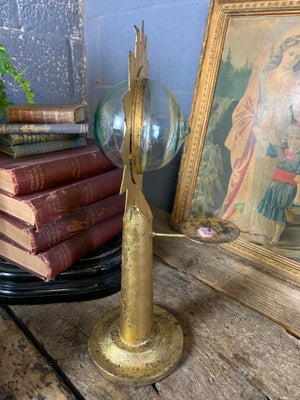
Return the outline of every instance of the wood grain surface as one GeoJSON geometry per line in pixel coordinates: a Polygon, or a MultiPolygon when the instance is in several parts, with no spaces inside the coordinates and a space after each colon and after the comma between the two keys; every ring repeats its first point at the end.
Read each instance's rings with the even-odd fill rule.
{"type": "MultiPolygon", "coordinates": [[[[110,382],[99,373],[88,354],[88,337],[95,322],[106,311],[120,304],[120,293],[101,299],[81,302],[9,306],[6,311],[0,306],[0,400],[203,400],[298,400],[300,396],[299,337],[299,290],[277,279],[265,274],[253,266],[222,252],[213,246],[196,244],[185,238],[154,237],[154,302],[172,313],[180,322],[184,335],[184,350],[182,360],[173,373],[156,384],[136,388],[110,382]],[[26,336],[18,327],[22,328],[26,336]]],[[[154,231],[172,232],[168,227],[168,214],[160,211],[155,214],[154,231]]]]}
{"type": "Polygon", "coordinates": [[[52,368],[31,342],[27,338],[24,334],[11,319],[4,309],[0,306],[0,400],[24,400],[28,399],[33,400],[70,400],[75,398],[66,388],[54,372],[52,368]]]}
{"type": "MultiPolygon", "coordinates": [[[[192,276],[222,293],[235,299],[244,305],[258,312],[279,324],[298,337],[300,337],[300,289],[295,287],[260,270],[250,263],[224,251],[214,245],[208,245],[194,242],[186,238],[154,237],[153,248],[154,253],[171,266],[192,276]]],[[[170,214],[153,207],[154,221],[154,231],[174,234],[169,225],[170,214]]]]}
{"type": "Polygon", "coordinates": [[[154,264],[154,295],[155,303],[169,310],[179,321],[183,329],[185,341],[183,357],[177,369],[163,380],[154,385],[135,388],[112,383],[101,376],[89,357],[87,346],[88,337],[93,325],[104,311],[119,304],[120,298],[119,293],[103,299],[86,302],[27,306],[11,306],[12,311],[26,326],[79,391],[84,400],[150,400],[154,399],[177,400],[271,400],[296,400],[300,399],[299,362],[299,340],[285,331],[282,327],[254,311],[249,309],[191,276],[172,268],[156,257],[154,264]]]}

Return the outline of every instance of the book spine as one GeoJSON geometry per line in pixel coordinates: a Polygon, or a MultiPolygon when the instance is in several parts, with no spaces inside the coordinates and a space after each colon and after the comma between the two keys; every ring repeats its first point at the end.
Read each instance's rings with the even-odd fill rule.
{"type": "Polygon", "coordinates": [[[0,134],[48,134],[52,133],[59,134],[64,134],[66,133],[71,134],[80,134],[78,133],[84,134],[89,132],[89,123],[63,124],[32,124],[12,123],[7,124],[0,124],[0,134]]]}
{"type": "MultiPolygon", "coordinates": [[[[13,157],[16,158],[45,153],[56,151],[64,150],[64,149],[80,147],[86,145],[86,137],[76,137],[76,138],[68,140],[55,141],[49,142],[44,142],[27,144],[7,146],[13,153],[13,157]]],[[[1,151],[5,152],[5,148],[1,147],[1,151]]]]}
{"type": "Polygon", "coordinates": [[[115,168],[102,154],[98,149],[96,152],[80,155],[79,154],[76,158],[68,157],[43,164],[31,165],[24,165],[23,169],[11,170],[9,172],[14,186],[11,194],[15,196],[19,196],[23,194],[27,194],[42,190],[50,187],[75,180],[82,179],[111,170],[115,168]]]}
{"type": "Polygon", "coordinates": [[[90,252],[96,249],[110,239],[122,231],[123,219],[123,215],[119,215],[99,224],[93,226],[89,229],[71,238],[64,241],[43,253],[38,254],[43,259],[48,271],[47,277],[43,278],[47,281],[51,280],[61,272],[69,267],[78,260],[90,252]]]}
{"type": "Polygon", "coordinates": [[[51,247],[64,240],[90,228],[92,226],[98,224],[124,212],[125,195],[116,194],[85,207],[67,214],[56,222],[48,224],[39,232],[35,232],[34,228],[26,229],[30,238],[31,246],[30,252],[39,253],[47,248],[51,247]]]}
{"type": "Polygon", "coordinates": [[[73,140],[79,137],[85,137],[88,135],[83,133],[77,134],[68,133],[62,134],[59,133],[55,134],[48,133],[26,134],[13,133],[11,134],[0,135],[0,140],[11,145],[20,145],[36,143],[45,142],[55,141],[68,140],[73,140]]]}
{"type": "Polygon", "coordinates": [[[94,177],[65,186],[59,187],[55,190],[37,197],[33,199],[28,203],[34,213],[35,219],[35,226],[37,231],[41,230],[48,223],[53,222],[59,219],[64,215],[69,212],[95,202],[119,192],[122,178],[122,169],[117,168],[117,169],[98,175],[94,177]]]}
{"type": "Polygon", "coordinates": [[[67,124],[75,124],[75,115],[73,110],[45,110],[34,108],[30,109],[20,108],[20,109],[8,107],[6,111],[6,117],[9,122],[32,123],[39,124],[37,123],[46,124],[67,124]]]}

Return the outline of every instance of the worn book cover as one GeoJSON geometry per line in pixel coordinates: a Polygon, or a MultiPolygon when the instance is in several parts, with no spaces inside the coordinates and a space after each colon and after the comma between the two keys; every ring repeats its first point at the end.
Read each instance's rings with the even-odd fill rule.
{"type": "Polygon", "coordinates": [[[81,137],[87,137],[86,132],[85,134],[79,133],[80,134],[64,133],[59,133],[55,134],[47,133],[22,134],[18,133],[13,133],[9,134],[0,134],[0,141],[8,145],[20,145],[36,143],[56,141],[60,141],[64,140],[75,139],[81,137]]]}
{"type": "Polygon", "coordinates": [[[87,134],[89,131],[89,124],[87,121],[82,123],[70,124],[51,124],[35,123],[0,123],[0,135],[5,134],[20,134],[24,135],[51,134],[87,134]]]}
{"type": "Polygon", "coordinates": [[[15,197],[0,189],[0,210],[34,226],[38,231],[46,225],[59,219],[64,215],[69,212],[100,200],[113,194],[119,193],[122,177],[122,169],[116,168],[117,169],[88,178],[47,189],[30,194],[15,197]]]}
{"type": "Polygon", "coordinates": [[[1,135],[0,137],[0,151],[6,154],[15,158],[24,157],[38,154],[42,154],[74,148],[81,147],[86,145],[86,137],[82,136],[79,136],[65,140],[46,141],[34,143],[14,145],[11,145],[1,140],[1,135]]]}
{"type": "Polygon", "coordinates": [[[6,112],[6,117],[8,122],[30,123],[63,124],[67,123],[69,124],[73,124],[81,122],[85,120],[85,105],[67,104],[37,104],[39,103],[32,104],[22,103],[24,104],[11,105],[7,107],[6,112]]]}
{"type": "Polygon", "coordinates": [[[0,232],[27,250],[33,253],[38,253],[64,240],[88,229],[92,226],[118,215],[124,212],[125,196],[116,194],[68,213],[58,220],[52,223],[47,224],[44,228],[37,232],[34,226],[29,225],[18,219],[0,211],[0,232]]]}
{"type": "Polygon", "coordinates": [[[61,272],[69,267],[78,260],[90,252],[94,250],[113,237],[121,232],[123,223],[123,215],[118,215],[92,227],[83,232],[68,239],[42,252],[36,254],[32,254],[4,235],[0,233],[0,256],[5,259],[22,268],[47,281],[51,280],[61,272]]]}
{"type": "Polygon", "coordinates": [[[107,160],[101,152],[94,139],[87,138],[87,145],[82,147],[54,152],[19,158],[15,159],[0,152],[0,188],[10,193],[15,196],[39,191],[50,187],[96,175],[100,173],[114,169],[116,167],[107,160]]]}

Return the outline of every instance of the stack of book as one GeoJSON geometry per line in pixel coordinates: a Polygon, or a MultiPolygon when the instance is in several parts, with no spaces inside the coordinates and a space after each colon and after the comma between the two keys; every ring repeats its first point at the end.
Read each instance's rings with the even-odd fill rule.
{"type": "Polygon", "coordinates": [[[15,158],[61,150],[78,147],[85,146],[88,133],[88,124],[85,119],[85,111],[83,105],[76,105],[70,104],[66,105],[48,104],[34,104],[32,105],[24,104],[15,105],[9,106],[6,111],[7,124],[0,124],[0,151],[15,158]]]}
{"type": "Polygon", "coordinates": [[[51,280],[78,260],[121,232],[125,198],[119,194],[123,171],[112,164],[104,157],[93,139],[86,138],[86,145],[75,148],[16,158],[0,153],[0,256],[12,263],[47,281],[51,280]]]}
{"type": "Polygon", "coordinates": [[[119,291],[121,286],[122,232],[112,238],[96,249],[77,261],[69,268],[62,272],[49,282],[45,282],[39,278],[18,267],[10,262],[0,258],[0,304],[38,304],[89,300],[108,296],[119,291]]]}

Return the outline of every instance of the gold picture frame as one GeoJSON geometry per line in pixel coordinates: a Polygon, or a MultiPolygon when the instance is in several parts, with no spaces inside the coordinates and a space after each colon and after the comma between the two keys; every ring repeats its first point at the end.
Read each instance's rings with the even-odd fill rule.
{"type": "MultiPolygon", "coordinates": [[[[300,58],[300,1],[285,2],[276,0],[263,1],[211,0],[197,75],[189,122],[191,132],[184,146],[171,220],[171,226],[175,227],[183,221],[201,216],[215,216],[233,221],[241,230],[240,238],[231,243],[220,246],[257,265],[261,269],[296,286],[300,286],[300,222],[283,221],[285,217],[277,211],[287,202],[287,197],[272,208],[264,203],[270,192],[271,181],[293,185],[289,196],[295,198],[300,195],[297,184],[298,168],[293,179],[290,172],[284,172],[288,177],[288,181],[274,176],[284,168],[278,166],[284,156],[289,161],[289,156],[284,155],[293,130],[300,118],[300,73],[296,64],[288,66],[287,58],[293,50],[295,57],[300,58]],[[275,233],[280,226],[285,228],[278,242],[275,233]],[[275,156],[270,153],[274,147],[283,149],[275,156]],[[245,111],[253,113],[242,120],[245,111]],[[284,235],[288,235],[283,244],[282,239],[284,235]],[[284,75],[285,67],[288,71],[289,75],[284,75]],[[273,220],[275,213],[278,220],[273,220]]],[[[278,189],[278,193],[283,193],[287,196],[287,190],[278,189]]]]}

